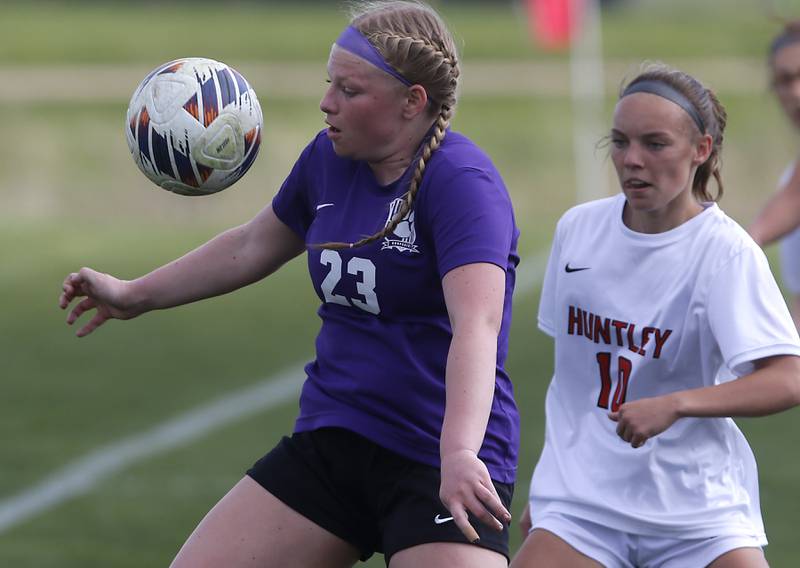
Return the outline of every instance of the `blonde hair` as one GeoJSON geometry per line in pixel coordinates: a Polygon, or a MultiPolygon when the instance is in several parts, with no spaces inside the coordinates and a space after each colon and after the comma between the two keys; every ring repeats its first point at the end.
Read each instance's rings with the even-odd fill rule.
{"type": "Polygon", "coordinates": [[[421,2],[394,0],[361,2],[352,7],[351,23],[379,52],[387,63],[396,70],[412,84],[419,84],[425,89],[432,111],[436,116],[432,133],[415,155],[416,164],[401,206],[381,231],[353,243],[325,243],[319,246],[323,248],[338,249],[360,247],[392,234],[397,226],[411,210],[427,165],[432,155],[441,145],[455,110],[460,70],[456,46],[452,35],[439,15],[433,8],[421,2]]]}
{"type": "Polygon", "coordinates": [[[685,96],[697,110],[708,133],[712,138],[712,150],[708,159],[697,168],[692,184],[692,194],[700,202],[719,201],[723,194],[723,186],[721,174],[721,155],[724,131],[727,121],[727,113],[714,92],[704,86],[692,76],[662,63],[650,63],[633,79],[621,87],[620,99],[628,87],[643,81],[655,81],[668,85],[685,96]],[[708,183],[713,175],[717,186],[717,196],[712,196],[708,190],[708,183]]]}

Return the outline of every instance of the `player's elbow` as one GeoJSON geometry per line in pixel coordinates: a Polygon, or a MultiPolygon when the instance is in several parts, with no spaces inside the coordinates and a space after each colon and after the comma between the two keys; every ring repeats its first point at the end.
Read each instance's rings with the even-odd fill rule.
{"type": "Polygon", "coordinates": [[[796,356],[788,356],[782,363],[784,373],[786,389],[787,389],[786,398],[787,407],[791,408],[796,406],[800,406],[800,357],[796,356]]]}

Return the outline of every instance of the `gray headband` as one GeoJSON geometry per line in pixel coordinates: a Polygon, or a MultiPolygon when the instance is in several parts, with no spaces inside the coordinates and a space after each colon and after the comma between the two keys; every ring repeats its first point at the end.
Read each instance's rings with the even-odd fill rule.
{"type": "Polygon", "coordinates": [[[638,93],[647,93],[656,95],[666,99],[681,107],[692,119],[699,129],[702,134],[706,133],[705,125],[703,120],[694,104],[681,92],[669,85],[658,80],[642,80],[628,86],[623,92],[620,99],[631,94],[638,93]]]}
{"type": "Polygon", "coordinates": [[[800,32],[792,30],[783,33],[774,39],[770,46],[769,51],[770,57],[774,56],[777,52],[787,46],[800,41],[800,32]]]}

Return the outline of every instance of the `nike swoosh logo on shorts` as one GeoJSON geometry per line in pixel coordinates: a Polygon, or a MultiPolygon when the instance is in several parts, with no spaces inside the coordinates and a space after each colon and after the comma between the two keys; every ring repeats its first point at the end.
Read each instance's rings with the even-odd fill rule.
{"type": "Polygon", "coordinates": [[[324,203],[316,206],[316,210],[318,211],[324,208],[333,206],[336,204],[332,203],[324,203]]]}
{"type": "Polygon", "coordinates": [[[434,521],[437,525],[445,523],[453,520],[453,516],[447,517],[442,517],[438,514],[434,517],[434,521]]]}

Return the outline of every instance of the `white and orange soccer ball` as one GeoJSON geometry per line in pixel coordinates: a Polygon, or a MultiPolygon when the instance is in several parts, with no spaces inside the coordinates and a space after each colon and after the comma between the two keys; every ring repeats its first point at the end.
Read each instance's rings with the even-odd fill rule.
{"type": "Polygon", "coordinates": [[[263,120],[261,109],[254,90],[240,73],[225,64],[207,58],[185,58],[163,64],[148,74],[135,91],[128,107],[125,132],[129,148],[136,164],[147,177],[162,188],[183,195],[209,195],[225,189],[242,177],[251,166],[259,150],[263,120]]]}

